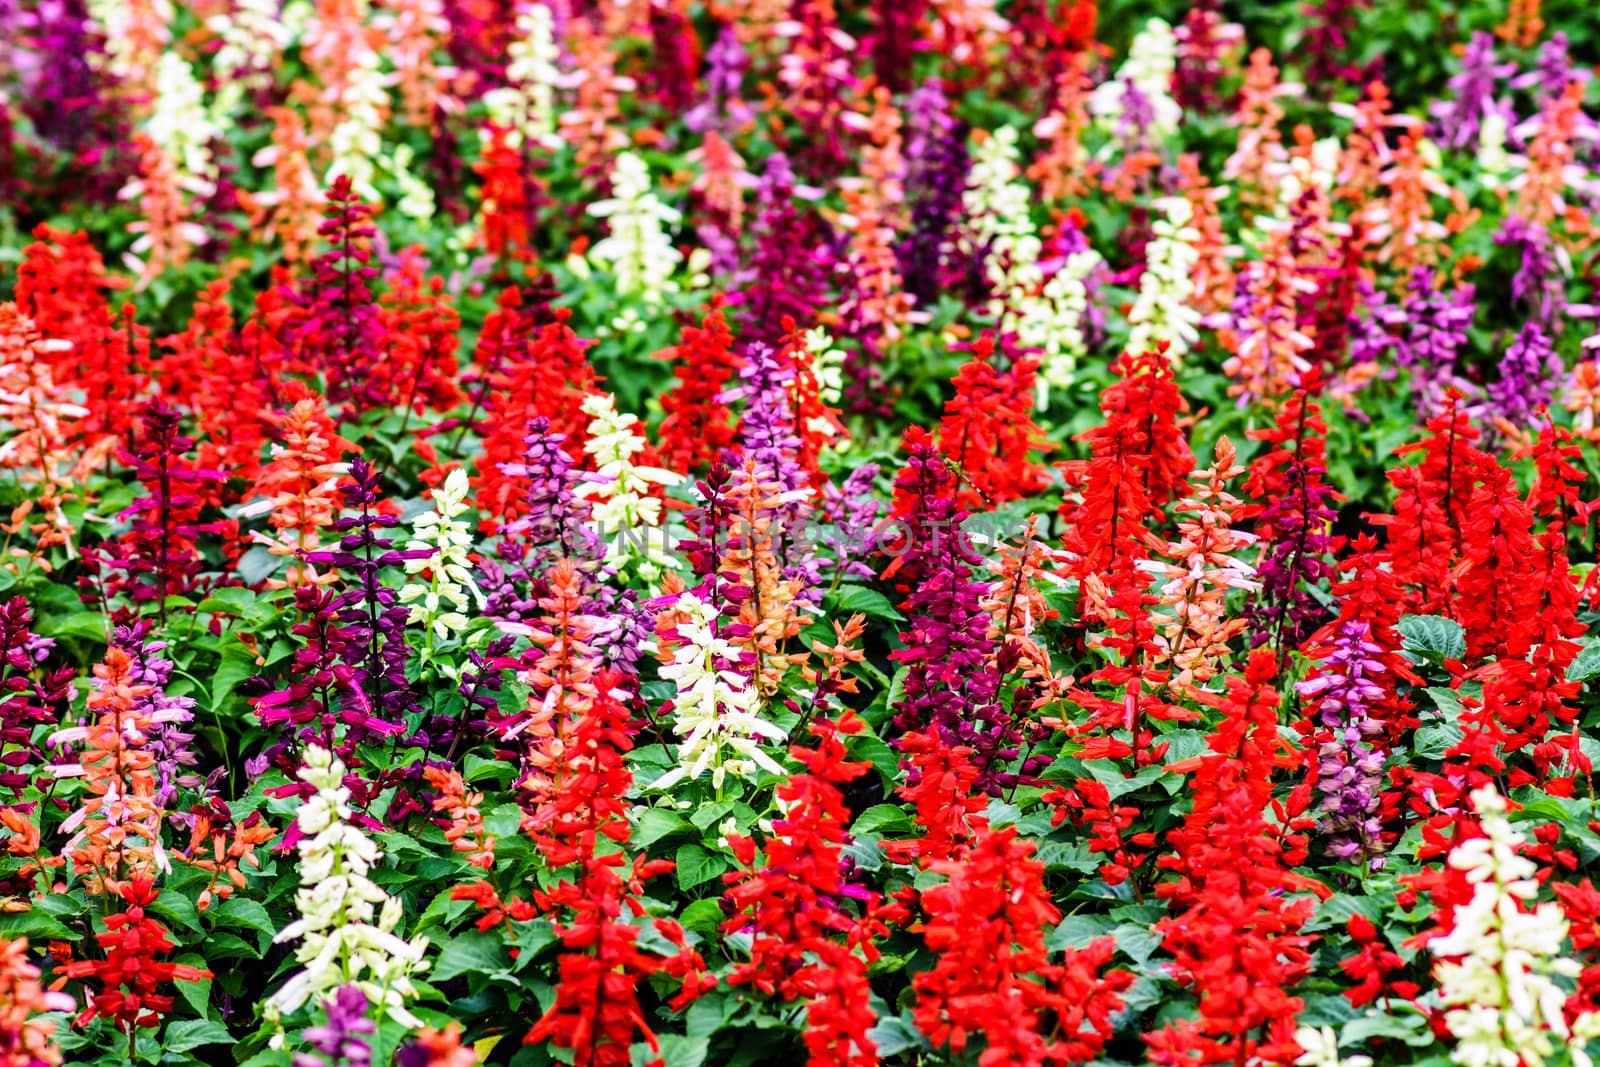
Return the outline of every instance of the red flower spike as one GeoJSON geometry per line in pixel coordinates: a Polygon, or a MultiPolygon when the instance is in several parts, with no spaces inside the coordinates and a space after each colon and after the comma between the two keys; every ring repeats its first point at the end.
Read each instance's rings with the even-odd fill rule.
{"type": "Polygon", "coordinates": [[[213,977],[212,972],[157,959],[175,948],[165,928],[145,912],[159,897],[151,878],[140,876],[119,887],[118,894],[128,907],[106,917],[107,931],[96,935],[95,941],[106,951],[106,959],[73,961],[58,971],[67,977],[97,981],[102,988],[77,1019],[80,1025],[97,1016],[115,1021],[124,1028],[159,1026],[162,1015],[172,1010],[173,997],[155,992],[163,985],[176,981],[197,981],[213,977]]]}

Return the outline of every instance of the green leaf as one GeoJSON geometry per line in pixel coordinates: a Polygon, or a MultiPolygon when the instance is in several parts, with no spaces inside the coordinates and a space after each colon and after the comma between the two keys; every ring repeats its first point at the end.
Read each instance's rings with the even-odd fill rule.
{"type": "Polygon", "coordinates": [[[38,618],[36,628],[40,634],[53,637],[73,637],[103,641],[107,639],[107,621],[105,616],[96,612],[80,612],[71,613],[64,616],[42,615],[38,618]]]}
{"type": "Polygon", "coordinates": [[[499,839],[512,839],[520,833],[522,821],[525,815],[521,807],[513,803],[497,805],[484,814],[484,829],[491,835],[499,839]]]}
{"type": "Polygon", "coordinates": [[[1090,760],[1083,764],[1084,768],[1101,784],[1105,787],[1110,797],[1114,799],[1153,783],[1167,773],[1163,766],[1146,767],[1131,777],[1126,777],[1116,764],[1109,760],[1090,760]]]}
{"type": "Polygon", "coordinates": [[[82,937],[81,933],[64,925],[55,918],[36,909],[26,912],[0,913],[0,934],[9,940],[19,937],[26,937],[35,942],[50,940],[78,940],[82,937]]]}
{"type": "Polygon", "coordinates": [[[1421,659],[1442,662],[1446,660],[1459,660],[1466,652],[1465,632],[1460,624],[1446,617],[1430,615],[1406,615],[1396,624],[1403,640],[1403,650],[1421,659]]]}
{"type": "Polygon", "coordinates": [[[261,959],[265,952],[235,935],[228,933],[213,931],[205,940],[203,946],[208,959],[213,960],[236,958],[261,959]]]}
{"type": "Polygon", "coordinates": [[[1116,927],[1113,932],[1118,948],[1138,965],[1144,965],[1161,945],[1162,938],[1148,927],[1131,924],[1123,924],[1116,927]]]}
{"type": "Polygon", "coordinates": [[[894,1056],[909,1050],[927,1048],[926,1043],[918,1029],[913,1025],[898,1016],[880,1017],[868,1033],[881,1057],[894,1056]]]}
{"type": "Polygon", "coordinates": [[[1433,701],[1444,722],[1456,722],[1464,710],[1460,695],[1456,690],[1445,687],[1429,687],[1425,691],[1433,701]]]}
{"type": "Polygon", "coordinates": [[[647,701],[653,704],[658,704],[674,697],[677,690],[676,684],[672,680],[662,679],[651,679],[640,684],[640,695],[647,701]]]}
{"type": "Polygon", "coordinates": [[[892,783],[898,780],[900,756],[883,741],[873,734],[865,732],[850,737],[846,744],[851,756],[856,760],[865,759],[872,763],[886,783],[892,783]]]}
{"type": "Polygon", "coordinates": [[[34,899],[34,906],[58,917],[65,917],[78,915],[84,913],[88,909],[85,905],[73,896],[61,893],[52,893],[34,899]]]}
{"type": "Polygon", "coordinates": [[[258,901],[242,897],[236,894],[209,913],[214,924],[248,929],[257,932],[260,950],[264,954],[267,946],[277,934],[278,928],[265,907],[258,901]]]}
{"type": "Polygon", "coordinates": [[[473,754],[466,754],[463,764],[464,770],[463,777],[466,782],[473,783],[488,780],[510,779],[515,776],[516,768],[504,761],[484,758],[473,754]]]}
{"type": "Polygon", "coordinates": [[[883,867],[883,857],[878,838],[873,835],[865,835],[856,839],[842,848],[842,853],[853,861],[859,870],[868,871],[877,871],[883,867]]]}
{"type": "Polygon", "coordinates": [[[451,926],[469,908],[473,906],[469,901],[452,899],[450,887],[444,887],[437,893],[417,921],[414,931],[421,932],[436,926],[451,926]]]}
{"type": "Polygon", "coordinates": [[[254,585],[259,583],[276,572],[283,562],[282,558],[267,551],[265,547],[257,545],[248,550],[240,560],[237,568],[240,576],[247,584],[254,585]]]}
{"type": "Polygon", "coordinates": [[[163,1036],[162,1047],[165,1052],[183,1052],[203,1046],[235,1044],[235,1040],[224,1026],[219,1023],[208,1019],[187,1019],[173,1022],[168,1025],[163,1036]]]}
{"type": "Polygon", "coordinates": [[[1340,1026],[1357,1018],[1357,1009],[1353,1008],[1346,997],[1338,993],[1330,994],[1314,994],[1306,997],[1304,1009],[1298,1022],[1302,1025],[1319,1026],[1325,1025],[1340,1026]]]}
{"type": "Polygon", "coordinates": [[[904,621],[904,616],[899,613],[882,593],[863,586],[846,584],[840,586],[828,599],[834,609],[845,614],[859,612],[869,616],[895,621],[904,621]]]}
{"type": "Polygon", "coordinates": [[[1600,674],[1600,643],[1584,645],[1567,669],[1567,679],[1571,681],[1585,681],[1600,674]]]}
{"type": "Polygon", "coordinates": [[[1133,983],[1122,996],[1124,1007],[1122,1011],[1113,1015],[1113,1021],[1119,1029],[1130,1019],[1136,1018],[1152,1007],[1162,1003],[1165,998],[1161,986],[1146,975],[1137,975],[1133,983]]]}
{"type": "Polygon", "coordinates": [[[1082,949],[1098,938],[1110,934],[1116,925],[1104,916],[1088,915],[1068,915],[1047,935],[1046,946],[1048,950],[1054,952],[1068,947],[1082,949]]]}
{"type": "Polygon", "coordinates": [[[885,699],[885,708],[892,710],[903,702],[905,681],[909,673],[909,668],[901,667],[892,677],[885,699]]]}
{"type": "Polygon", "coordinates": [[[199,604],[197,610],[220,614],[241,615],[251,614],[266,606],[251,589],[240,587],[223,587],[214,590],[199,604]]]}
{"type": "Polygon", "coordinates": [[[636,1044],[633,1049],[633,1063],[641,1067],[646,1064],[659,1063],[666,1067],[702,1067],[706,1058],[709,1043],[706,1037],[693,1038],[674,1034],[664,1034],[659,1037],[659,1050],[652,1050],[647,1043],[636,1044]]]}
{"type": "Polygon", "coordinates": [[[910,819],[899,806],[890,804],[879,804],[869,808],[859,815],[852,826],[852,833],[856,834],[873,833],[899,835],[911,832],[913,827],[910,819]]]}
{"type": "Polygon", "coordinates": [[[224,639],[221,652],[221,659],[215,671],[211,687],[211,709],[219,712],[226,704],[239,683],[259,672],[255,654],[239,640],[236,634],[229,634],[224,639]]]}
{"type": "Polygon", "coordinates": [[[1464,736],[1462,729],[1451,723],[1442,723],[1420,727],[1415,734],[1415,751],[1418,756],[1433,760],[1442,760],[1448,750],[1460,742],[1464,736]]]}
{"type": "Polygon", "coordinates": [[[512,969],[519,972],[539,957],[543,950],[556,942],[558,938],[550,921],[542,917],[527,921],[517,921],[512,923],[512,932],[511,943],[518,953],[512,969]]]}
{"type": "Polygon", "coordinates": [[[164,893],[148,907],[149,911],[167,920],[169,924],[185,927],[196,932],[203,932],[198,910],[195,904],[181,893],[169,891],[164,893]]]}
{"type": "Polygon", "coordinates": [[[726,917],[722,908],[721,898],[705,898],[691,902],[678,915],[681,924],[686,928],[707,937],[714,937],[726,917]]]}
{"type": "MultiPolygon", "coordinates": [[[[1208,736],[1199,730],[1187,729],[1159,735],[1156,739],[1157,743],[1164,743],[1169,746],[1163,761],[1167,764],[1177,763],[1195,757],[1208,750],[1208,736]]],[[[1182,786],[1182,780],[1175,777],[1174,786],[1182,786]]]]}
{"type": "Polygon", "coordinates": [[[685,1014],[685,1031],[692,1038],[708,1038],[715,1033],[732,1018],[739,1004],[734,998],[723,995],[712,994],[697,998],[688,1008],[685,1014]]]}
{"type": "Polygon", "coordinates": [[[732,801],[725,801],[718,803],[702,804],[695,809],[690,817],[690,822],[697,828],[703,832],[714,824],[721,824],[734,810],[736,804],[732,801]]]}
{"type": "Polygon", "coordinates": [[[391,831],[382,831],[375,836],[384,854],[392,856],[404,862],[406,857],[419,860],[436,859],[434,852],[407,835],[391,831]]]}
{"type": "Polygon", "coordinates": [[[499,935],[489,931],[468,930],[456,937],[445,945],[436,964],[429,970],[428,977],[435,982],[442,982],[464,974],[479,974],[490,976],[506,972],[510,965],[509,956],[499,935]]]}
{"type": "Polygon", "coordinates": [[[1341,1045],[1359,1045],[1374,1037],[1397,1039],[1413,1047],[1424,1047],[1433,1043],[1434,1038],[1424,1018],[1420,1014],[1391,1012],[1387,1013],[1374,1012],[1345,1023],[1340,1032],[1339,1041],[1341,1045]]]}
{"type": "Polygon", "coordinates": [[[678,849],[675,858],[677,879],[680,889],[687,891],[715,878],[727,869],[728,865],[723,857],[710,853],[699,844],[685,844],[678,849]]]}
{"type": "Polygon", "coordinates": [[[690,823],[676,811],[663,808],[650,808],[640,812],[633,831],[632,842],[635,847],[643,849],[669,837],[681,834],[690,834],[694,831],[690,823]]]}
{"type": "MultiPolygon", "coordinates": [[[[208,977],[195,981],[178,981],[175,987],[184,1000],[197,1015],[204,1017],[209,1014],[209,1002],[213,979],[208,977]]],[[[201,955],[190,952],[177,957],[175,962],[191,966],[203,971],[207,970],[207,962],[201,955]]]]}
{"type": "Polygon", "coordinates": [[[1352,916],[1359,914],[1376,926],[1381,926],[1383,921],[1382,903],[1378,898],[1336,893],[1321,902],[1313,918],[1304,927],[1308,932],[1333,928],[1343,930],[1352,916]]]}
{"type": "Polygon", "coordinates": [[[255,1053],[236,1067],[289,1067],[292,1061],[290,1052],[271,1049],[255,1053]]]}

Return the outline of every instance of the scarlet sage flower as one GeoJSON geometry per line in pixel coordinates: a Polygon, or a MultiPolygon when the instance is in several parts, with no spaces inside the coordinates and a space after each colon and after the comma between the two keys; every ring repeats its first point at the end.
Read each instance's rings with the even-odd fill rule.
{"type": "Polygon", "coordinates": [[[848,816],[839,787],[863,774],[869,765],[845,760],[844,737],[861,731],[862,723],[849,711],[837,723],[821,720],[810,727],[818,742],[814,750],[795,745],[791,753],[808,769],[777,787],[786,814],[775,822],[759,853],[751,838],[730,836],[730,844],[744,869],[729,874],[727,899],[735,914],[723,925],[726,931],[748,931],[752,937],[749,961],[738,964],[728,979],[733,986],[749,985],[768,995],[805,1003],[807,1020],[804,1036],[811,1067],[871,1067],[878,1062],[877,1050],[869,1032],[876,1021],[867,971],[880,954],[874,942],[888,933],[878,895],[846,881],[843,847],[849,843],[848,816]]]}
{"type": "Polygon", "coordinates": [[[292,559],[283,578],[268,577],[266,587],[298,589],[302,584],[325,585],[337,580],[333,573],[320,573],[304,559],[307,553],[320,549],[323,533],[332,527],[341,510],[337,484],[349,468],[342,458],[356,446],[340,436],[321,399],[309,397],[296,402],[286,414],[271,417],[278,439],[271,445],[271,459],[256,481],[255,499],[239,512],[244,517],[266,514],[274,534],[254,533],[251,538],[273,555],[292,559]]]}
{"type": "Polygon", "coordinates": [[[49,365],[55,380],[65,386],[82,389],[86,414],[79,427],[81,447],[119,438],[125,442],[139,411],[130,400],[142,395],[150,384],[146,372],[150,365],[148,334],[132,321],[132,305],[125,305],[119,314],[108,301],[115,282],[86,234],[40,226],[34,232],[35,241],[23,248],[24,258],[17,271],[17,304],[24,315],[34,320],[42,336],[68,341],[70,347],[55,350],[49,365]]]}
{"type": "Polygon", "coordinates": [[[956,373],[954,398],[946,403],[940,430],[940,450],[954,462],[963,475],[959,498],[965,507],[988,510],[996,505],[1035,494],[1046,482],[1046,469],[1029,458],[1053,447],[1033,418],[1038,360],[1029,356],[1016,357],[1003,372],[996,365],[994,339],[987,333],[971,346],[971,359],[956,373]]]}
{"type": "Polygon", "coordinates": [[[551,867],[565,869],[563,879],[533,895],[538,911],[552,918],[562,949],[557,965],[560,980],[554,1001],[524,1038],[525,1044],[549,1040],[572,1051],[575,1067],[625,1067],[632,1062],[630,1048],[639,1036],[655,1049],[660,1046],[644,1015],[639,999],[639,985],[655,973],[680,976],[683,984],[671,1007],[680,1008],[715,980],[703,976],[700,956],[687,946],[682,928],[670,920],[656,919],[655,929],[681,950],[667,959],[639,948],[640,927],[622,919],[623,911],[642,914],[636,887],[645,878],[671,870],[671,862],[639,860],[631,865],[626,855],[602,844],[602,840],[624,845],[630,836],[626,796],[634,781],[623,757],[633,746],[624,728],[628,714],[614,697],[615,676],[602,676],[595,686],[597,698],[586,713],[576,719],[550,776],[564,786],[538,805],[522,826],[551,867]]]}
{"type": "Polygon", "coordinates": [[[1171,367],[1159,346],[1156,351],[1121,356],[1111,366],[1118,379],[1101,394],[1105,424],[1079,436],[1090,444],[1091,460],[1063,464],[1069,483],[1081,487],[1081,504],[1063,504],[1063,517],[1067,523],[1064,546],[1080,555],[1079,573],[1103,573],[1112,569],[1112,561],[1138,553],[1149,520],[1180,491],[1195,462],[1180,424],[1189,407],[1177,389],[1171,367]]]}
{"type": "Polygon", "coordinates": [[[504,261],[512,261],[530,255],[533,226],[536,218],[530,193],[533,189],[520,141],[511,129],[491,123],[479,132],[483,147],[481,158],[471,168],[482,179],[479,242],[488,254],[504,261]]]}
{"type": "Polygon", "coordinates": [[[947,1046],[958,1056],[980,1034],[987,1045],[978,1062],[1042,1067],[1045,1063],[1078,1063],[1094,1059],[1114,1031],[1110,1018],[1123,1007],[1122,994],[1134,981],[1127,971],[1100,974],[1114,952],[1114,942],[1105,937],[1082,949],[1069,949],[1062,964],[1050,963],[1044,934],[1060,917],[1043,884],[1044,864],[1034,857],[1034,843],[1018,839],[1014,828],[979,830],[970,849],[958,860],[935,861],[929,869],[950,879],[921,892],[919,904],[928,917],[915,927],[937,957],[933,969],[912,976],[918,999],[913,1011],[918,1027],[936,1047],[947,1046]]]}
{"type": "Polygon", "coordinates": [[[659,428],[661,457],[673,470],[690,471],[716,460],[734,441],[732,415],[721,395],[736,369],[736,361],[732,352],[733,338],[722,310],[722,299],[714,298],[699,327],[685,326],[680,344],[660,351],[656,357],[674,362],[675,385],[661,400],[665,416],[659,428]]]}
{"type": "Polygon", "coordinates": [[[1388,529],[1389,570],[1395,580],[1408,588],[1402,605],[1405,613],[1450,614],[1454,567],[1463,544],[1463,534],[1479,472],[1494,464],[1490,457],[1474,445],[1480,434],[1461,407],[1461,394],[1448,390],[1441,412],[1427,422],[1427,437],[1395,450],[1397,458],[1421,454],[1420,464],[1395,466],[1387,476],[1398,492],[1390,514],[1372,515],[1373,524],[1388,529]]]}
{"type": "Polygon", "coordinates": [[[479,509],[489,516],[514,519],[522,514],[523,487],[504,473],[504,465],[523,461],[526,439],[534,419],[547,418],[549,432],[563,435],[564,448],[574,460],[580,459],[589,435],[590,417],[580,409],[584,398],[599,381],[585,354],[592,343],[579,338],[569,325],[569,311],[557,310],[554,322],[534,327],[531,314],[517,311],[517,302],[511,302],[494,326],[505,334],[504,349],[486,375],[491,420],[483,428],[482,458],[478,461],[479,509]]]}
{"type": "Polygon", "coordinates": [[[173,996],[156,992],[164,985],[177,981],[199,981],[214,977],[212,972],[159,959],[175,949],[167,930],[148,914],[148,907],[156,902],[159,895],[151,878],[139,875],[118,889],[117,894],[126,908],[105,918],[106,931],[95,936],[96,943],[107,953],[104,960],[80,960],[67,963],[59,972],[70,978],[89,979],[99,984],[99,992],[77,1018],[81,1025],[96,1016],[115,1021],[127,1034],[131,1051],[135,1027],[159,1027],[162,1016],[173,1009],[173,996]]]}
{"type": "Polygon", "coordinates": [[[1195,800],[1183,827],[1168,835],[1172,850],[1158,864],[1178,877],[1157,887],[1157,894],[1183,910],[1157,924],[1175,976],[1199,997],[1199,1017],[1176,1022],[1148,1036],[1151,1062],[1169,1065],[1241,1061],[1291,1062],[1302,1054],[1294,1029],[1303,1002],[1289,991],[1311,971],[1310,936],[1300,932],[1315,907],[1311,898],[1289,899],[1287,894],[1310,889],[1325,896],[1327,888],[1294,870],[1306,857],[1309,789],[1300,786],[1286,804],[1274,798],[1273,771],[1299,767],[1303,757],[1278,734],[1277,694],[1270,685],[1277,669],[1272,653],[1257,649],[1242,676],[1229,677],[1227,695],[1217,699],[1223,717],[1208,742],[1208,752],[1168,768],[1193,775],[1188,786],[1195,800]]]}
{"type": "Polygon", "coordinates": [[[262,379],[257,361],[242,347],[228,298],[229,282],[220,279],[208,285],[198,298],[187,328],[179,334],[161,339],[160,345],[167,350],[159,362],[164,391],[179,406],[193,413],[203,439],[199,446],[200,466],[226,471],[234,478],[252,481],[260,465],[261,444],[267,439],[270,416],[266,382],[262,379]]]}

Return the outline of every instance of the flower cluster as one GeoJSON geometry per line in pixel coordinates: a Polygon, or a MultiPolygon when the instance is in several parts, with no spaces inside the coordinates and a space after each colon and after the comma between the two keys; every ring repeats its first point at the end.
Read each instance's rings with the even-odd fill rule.
{"type": "Polygon", "coordinates": [[[1555,5],[1132,4],[1076,0],[203,0],[0,0],[0,1063],[436,1067],[506,1064],[1199,1065],[1586,1067],[1600,1026],[1600,890],[1595,889],[1600,587],[1591,527],[1600,468],[1600,131],[1593,32],[1555,5]]]}
{"type": "Polygon", "coordinates": [[[294,959],[303,966],[271,996],[266,1005],[273,1019],[293,1014],[313,998],[351,986],[401,1025],[419,1025],[405,1003],[417,994],[410,977],[425,967],[426,940],[404,940],[394,932],[403,918],[401,902],[374,883],[369,875],[382,856],[373,840],[353,824],[344,765],[325,749],[314,745],[306,750],[301,778],[315,790],[297,814],[296,825],[302,837],[297,846],[303,883],[294,898],[300,917],[277,933],[275,941],[300,941],[294,959]]]}

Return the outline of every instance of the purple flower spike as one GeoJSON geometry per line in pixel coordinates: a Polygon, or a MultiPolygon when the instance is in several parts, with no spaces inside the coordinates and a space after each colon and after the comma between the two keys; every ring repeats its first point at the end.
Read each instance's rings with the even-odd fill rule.
{"type": "Polygon", "coordinates": [[[1382,726],[1369,717],[1370,707],[1383,696],[1383,689],[1372,680],[1386,671],[1381,659],[1382,649],[1371,641],[1369,625],[1352,619],[1339,627],[1331,654],[1319,665],[1318,674],[1295,687],[1302,697],[1318,700],[1318,718],[1322,725],[1333,731],[1334,737],[1319,748],[1317,792],[1322,796],[1323,829],[1329,836],[1329,852],[1347,862],[1366,862],[1372,872],[1383,868],[1377,795],[1384,765],[1384,755],[1371,741],[1382,734],[1382,726]]]}

